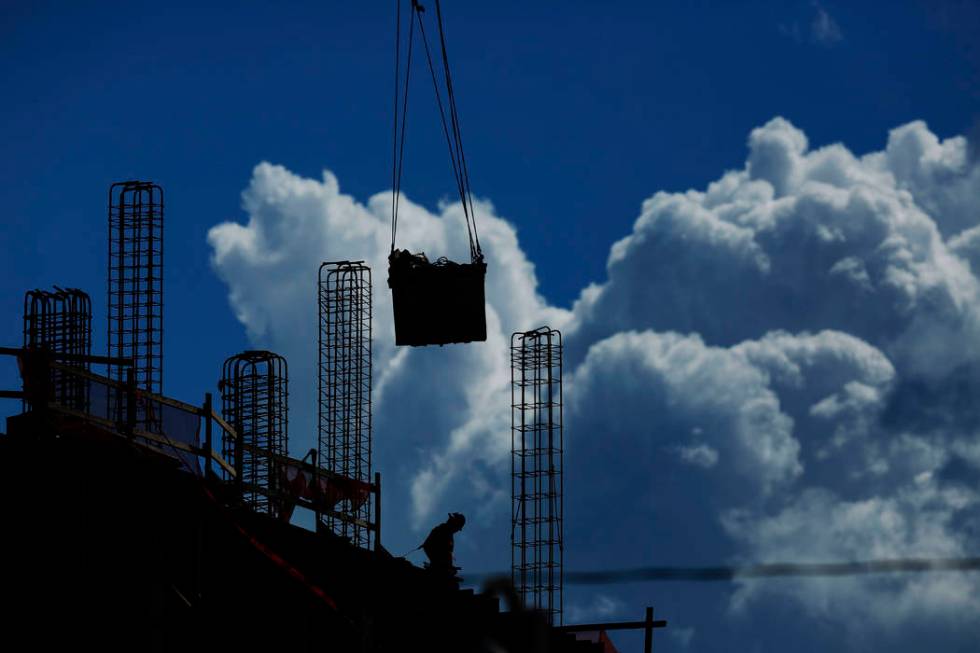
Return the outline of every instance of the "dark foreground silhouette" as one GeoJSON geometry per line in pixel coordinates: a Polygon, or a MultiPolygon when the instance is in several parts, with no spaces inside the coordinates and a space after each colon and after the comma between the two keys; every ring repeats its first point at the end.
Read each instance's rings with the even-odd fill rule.
{"type": "Polygon", "coordinates": [[[439,524],[433,528],[421,546],[428,559],[427,568],[438,583],[444,583],[456,589],[462,579],[455,574],[461,569],[454,564],[454,535],[462,530],[465,525],[465,517],[460,513],[450,513],[446,522],[439,524]]]}

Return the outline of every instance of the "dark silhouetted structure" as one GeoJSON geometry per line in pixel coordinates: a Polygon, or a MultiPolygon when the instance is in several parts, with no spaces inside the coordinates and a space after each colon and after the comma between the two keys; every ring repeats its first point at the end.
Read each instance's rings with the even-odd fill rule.
{"type": "MultiPolygon", "coordinates": [[[[77,649],[178,651],[205,650],[360,651],[370,653],[397,650],[595,653],[602,648],[549,626],[541,612],[501,611],[495,594],[455,589],[434,575],[380,549],[366,550],[327,530],[311,532],[244,504],[233,485],[207,471],[216,464],[226,479],[235,479],[235,469],[210,447],[214,428],[234,439],[234,428],[213,411],[209,395],[200,407],[161,395],[152,400],[184,415],[188,422],[165,418],[163,435],[122,427],[98,414],[83,414],[50,401],[32,400],[34,409],[7,419],[7,434],[0,437],[0,558],[7,562],[3,579],[5,636],[41,650],[77,649]]],[[[275,457],[295,483],[302,474],[306,490],[291,490],[297,506],[320,513],[330,510],[339,479],[300,460],[275,457]]],[[[1,390],[0,397],[15,399],[34,392],[26,379],[48,374],[51,357],[22,349],[0,348],[0,360],[22,362],[23,391],[1,390]]],[[[65,368],[104,388],[116,382],[106,377],[65,368]]],[[[123,364],[100,356],[90,362],[123,364]]],[[[378,482],[366,489],[378,500],[378,482]]],[[[131,382],[125,390],[130,397],[137,391],[131,382]]]]}
{"type": "MultiPolygon", "coordinates": [[[[89,370],[89,364],[85,358],[91,354],[91,302],[89,296],[81,290],[72,288],[66,289],[55,287],[54,291],[34,290],[25,293],[23,321],[23,347],[27,349],[61,355],[58,360],[59,364],[85,370],[89,370]]],[[[48,382],[51,386],[47,389],[50,400],[78,411],[87,412],[89,405],[89,384],[78,377],[52,367],[48,382]]]]}
{"type": "MultiPolygon", "coordinates": [[[[164,199],[161,187],[151,182],[128,181],[111,184],[109,192],[108,227],[108,357],[133,361],[133,373],[137,387],[144,392],[161,394],[163,378],[163,233],[164,199]]],[[[136,427],[149,432],[161,433],[162,427],[160,410],[148,402],[137,402],[136,427]]],[[[110,366],[109,376],[120,383],[126,383],[126,370],[121,365],[110,366]]],[[[115,393],[115,413],[122,414],[122,402],[119,394],[115,393]]]]}
{"type": "MultiPolygon", "coordinates": [[[[318,463],[331,473],[364,484],[371,483],[372,427],[372,300],[371,269],[361,261],[324,262],[319,269],[318,292],[319,318],[318,395],[318,463]]],[[[358,547],[371,548],[371,531],[362,525],[370,522],[372,505],[369,501],[358,501],[355,494],[344,495],[333,510],[349,519],[340,519],[332,513],[320,515],[324,526],[336,534],[350,539],[358,547]]]]}
{"type": "Polygon", "coordinates": [[[245,504],[256,512],[273,515],[279,515],[280,504],[277,499],[281,478],[277,457],[286,457],[288,444],[288,368],[284,358],[272,352],[252,350],[228,358],[225,362],[219,387],[222,399],[222,415],[234,428],[235,436],[226,431],[222,438],[222,456],[233,466],[239,495],[245,504]]]}
{"type": "Polygon", "coordinates": [[[443,259],[430,263],[424,255],[414,255],[405,250],[395,250],[390,254],[388,284],[391,289],[395,322],[396,344],[416,346],[452,344],[486,340],[485,301],[484,289],[486,265],[482,260],[462,264],[443,259]]]}
{"type": "Polygon", "coordinates": [[[392,292],[396,345],[424,346],[486,341],[485,290],[486,266],[480,244],[448,55],[440,2],[435,0],[435,12],[441,57],[443,84],[439,82],[425,28],[424,7],[413,0],[408,18],[408,31],[404,86],[399,90],[401,71],[401,34],[402,22],[400,4],[396,18],[393,163],[392,168],[392,235],[389,261],[388,284],[392,292]],[[396,249],[399,204],[404,157],[407,110],[415,29],[416,24],[422,43],[449,152],[451,166],[467,229],[470,257],[470,263],[456,263],[443,257],[431,263],[425,255],[396,249]]]}
{"type": "Polygon", "coordinates": [[[543,611],[553,626],[562,623],[563,599],[563,502],[562,339],[559,331],[544,326],[533,331],[513,333],[511,346],[512,392],[512,579],[525,607],[543,611]]]}
{"type": "Polygon", "coordinates": [[[633,622],[611,622],[584,624],[557,627],[558,631],[570,633],[575,633],[582,639],[600,644],[603,651],[616,650],[606,633],[612,630],[635,630],[642,629],[644,633],[644,653],[651,653],[653,634],[654,629],[667,628],[667,620],[654,620],[653,608],[648,606],[645,610],[644,620],[633,622]]]}

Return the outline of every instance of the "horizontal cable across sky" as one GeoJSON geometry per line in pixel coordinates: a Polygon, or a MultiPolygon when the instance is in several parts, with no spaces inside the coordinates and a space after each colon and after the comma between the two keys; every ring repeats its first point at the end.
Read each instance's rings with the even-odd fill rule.
{"type": "MultiPolygon", "coordinates": [[[[627,569],[566,572],[563,579],[567,585],[600,585],[660,581],[692,581],[696,582],[729,581],[742,578],[788,577],[794,576],[815,577],[847,576],[888,573],[913,573],[947,571],[980,571],[980,557],[964,558],[912,558],[826,563],[774,563],[740,566],[688,567],[644,567],[627,569]]],[[[507,576],[500,573],[482,573],[478,574],[466,574],[465,580],[472,584],[507,576]]]]}

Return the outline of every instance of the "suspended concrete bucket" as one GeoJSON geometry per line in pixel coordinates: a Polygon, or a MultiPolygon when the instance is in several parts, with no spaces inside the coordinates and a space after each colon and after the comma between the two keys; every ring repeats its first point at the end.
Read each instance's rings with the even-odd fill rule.
{"type": "Polygon", "coordinates": [[[424,346],[486,341],[485,290],[486,263],[480,258],[468,264],[455,263],[444,258],[430,263],[424,254],[412,254],[406,250],[394,250],[389,257],[389,269],[388,284],[392,291],[396,345],[424,346]]]}

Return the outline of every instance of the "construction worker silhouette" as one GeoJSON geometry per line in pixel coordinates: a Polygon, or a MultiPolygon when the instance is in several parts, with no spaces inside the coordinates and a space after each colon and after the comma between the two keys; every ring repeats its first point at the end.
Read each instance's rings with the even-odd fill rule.
{"type": "Polygon", "coordinates": [[[465,524],[465,517],[460,513],[450,513],[446,522],[438,525],[433,528],[421,546],[429,560],[428,569],[433,573],[439,576],[454,579],[459,568],[454,565],[453,553],[454,549],[454,534],[462,530],[465,524]]]}

